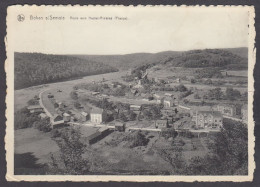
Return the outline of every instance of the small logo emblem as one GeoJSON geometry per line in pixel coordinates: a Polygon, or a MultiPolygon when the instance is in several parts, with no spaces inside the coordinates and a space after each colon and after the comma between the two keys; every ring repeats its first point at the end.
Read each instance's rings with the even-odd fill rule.
{"type": "Polygon", "coordinates": [[[19,22],[23,22],[25,20],[25,16],[23,14],[19,14],[17,17],[17,19],[19,22]]]}

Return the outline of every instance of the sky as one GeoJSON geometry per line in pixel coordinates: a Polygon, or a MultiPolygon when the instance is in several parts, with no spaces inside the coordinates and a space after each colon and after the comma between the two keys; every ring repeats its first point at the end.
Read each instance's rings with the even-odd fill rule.
{"type": "Polygon", "coordinates": [[[217,48],[223,48],[248,47],[248,32],[249,16],[248,9],[242,7],[234,8],[182,7],[169,7],[165,8],[161,7],[139,7],[135,8],[131,7],[95,7],[45,8],[36,7],[32,8],[20,7],[20,10],[14,9],[9,10],[9,14],[11,18],[7,40],[16,52],[38,52],[50,54],[124,54],[144,52],[154,53],[164,51],[184,51],[194,49],[217,48]],[[64,16],[65,20],[59,21],[31,20],[30,16],[46,17],[51,16],[64,16]],[[112,20],[90,20],[89,17],[112,17],[112,20]],[[22,23],[16,20],[18,14],[22,14],[26,17],[22,23]],[[72,20],[69,16],[78,17],[86,17],[88,20],[72,20]],[[119,20],[114,18],[119,17],[127,18],[127,20],[119,20]]]}

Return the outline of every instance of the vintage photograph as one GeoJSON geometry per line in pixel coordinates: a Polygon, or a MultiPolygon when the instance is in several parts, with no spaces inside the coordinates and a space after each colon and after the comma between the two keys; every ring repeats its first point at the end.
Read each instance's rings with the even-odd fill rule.
{"type": "Polygon", "coordinates": [[[187,7],[140,6],[136,7],[110,6],[106,7],[84,6],[59,6],[46,8],[35,6],[12,6],[8,8],[7,23],[7,36],[6,40],[7,54],[6,70],[7,74],[7,147],[7,180],[59,180],[104,181],[108,180],[123,181],[217,181],[248,181],[253,179],[254,163],[254,126],[252,105],[253,99],[253,70],[255,62],[254,43],[254,8],[246,6],[187,7]]]}

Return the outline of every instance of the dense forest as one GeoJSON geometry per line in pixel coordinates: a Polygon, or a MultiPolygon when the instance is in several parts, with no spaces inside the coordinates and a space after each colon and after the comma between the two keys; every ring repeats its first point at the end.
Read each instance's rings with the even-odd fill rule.
{"type": "Polygon", "coordinates": [[[118,69],[102,63],[88,60],[82,59],[75,57],[63,55],[51,55],[36,53],[15,53],[14,58],[15,67],[14,70],[14,83],[15,89],[20,89],[32,86],[48,83],[66,80],[92,75],[118,71],[118,69]]]}
{"type": "Polygon", "coordinates": [[[194,50],[182,53],[181,55],[173,57],[169,57],[161,61],[160,64],[164,64],[168,66],[182,67],[193,68],[217,67],[222,67],[222,68],[235,70],[247,69],[247,58],[244,58],[226,50],[214,49],[206,49],[204,50],[194,50]]]}

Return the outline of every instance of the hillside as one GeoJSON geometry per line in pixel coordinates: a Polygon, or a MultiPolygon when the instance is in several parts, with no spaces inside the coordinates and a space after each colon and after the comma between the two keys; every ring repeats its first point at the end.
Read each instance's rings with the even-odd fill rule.
{"type": "Polygon", "coordinates": [[[247,59],[237,55],[227,50],[213,49],[207,49],[203,50],[195,50],[184,52],[181,55],[177,56],[170,56],[166,58],[161,60],[158,64],[164,65],[166,68],[169,67],[176,67],[197,68],[205,68],[212,67],[229,69],[238,70],[243,69],[247,69],[247,59]]]}
{"type": "Polygon", "coordinates": [[[134,68],[138,66],[147,64],[160,62],[160,60],[165,58],[169,56],[176,56],[181,54],[181,52],[169,51],[165,51],[167,52],[153,53],[137,53],[122,55],[72,55],[74,56],[83,59],[88,60],[92,60],[97,62],[101,62],[107,64],[111,66],[116,67],[122,70],[127,70],[130,68],[134,68]]]}
{"type": "Polygon", "coordinates": [[[14,85],[15,89],[20,89],[32,86],[49,83],[77,78],[92,75],[118,71],[118,69],[116,68],[100,62],[96,62],[89,60],[74,57],[63,55],[51,55],[36,53],[15,53],[14,58],[14,62],[15,66],[14,71],[14,85]]]}
{"type": "Polygon", "coordinates": [[[240,47],[242,48],[229,48],[223,49],[228,51],[243,58],[246,58],[247,60],[248,56],[248,48],[244,47],[240,47]]]}
{"type": "Polygon", "coordinates": [[[164,62],[168,60],[168,65],[171,62],[173,66],[181,66],[188,67],[192,66],[192,63],[203,63],[202,61],[206,60],[208,64],[210,60],[214,60],[216,65],[219,60],[221,64],[223,60],[227,64],[239,64],[240,62],[245,65],[242,65],[241,69],[247,68],[247,58],[248,48],[228,48],[226,49],[217,49],[195,50],[183,52],[175,51],[167,51],[156,53],[137,53],[122,55],[71,55],[85,60],[101,62],[120,69],[125,70],[134,68],[145,65],[150,64],[155,64],[164,62]],[[201,60],[201,62],[197,62],[201,60]]]}

